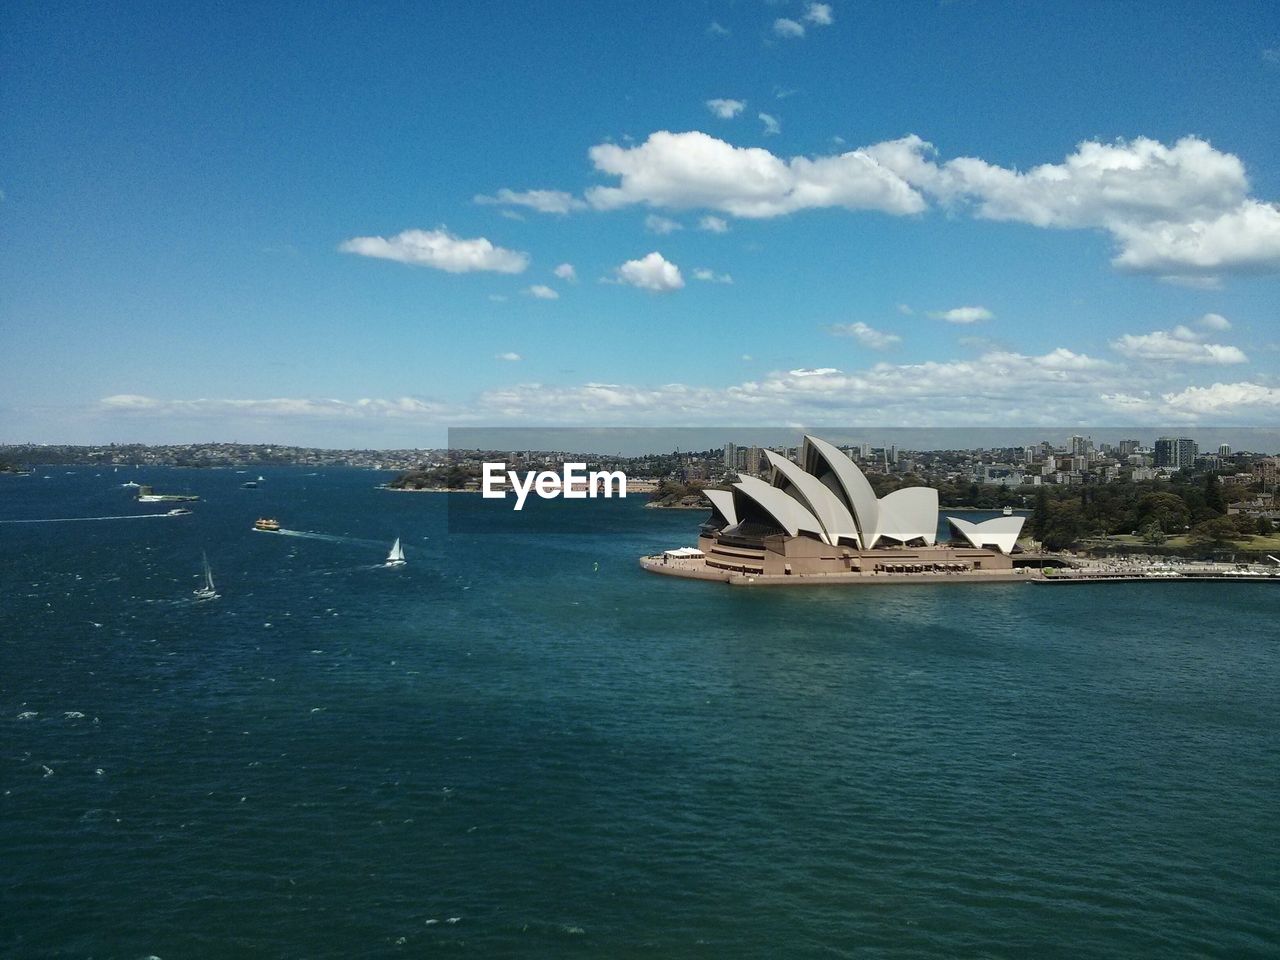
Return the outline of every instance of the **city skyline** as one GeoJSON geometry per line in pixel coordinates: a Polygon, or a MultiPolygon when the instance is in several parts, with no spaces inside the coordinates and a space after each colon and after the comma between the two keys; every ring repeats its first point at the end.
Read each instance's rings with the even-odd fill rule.
{"type": "Polygon", "coordinates": [[[230,6],[213,9],[13,5],[0,15],[6,63],[0,210],[0,343],[9,362],[0,396],[0,442],[96,443],[231,440],[339,447],[439,446],[455,426],[737,424],[765,415],[779,426],[872,423],[912,426],[1063,425],[1265,426],[1278,418],[1280,250],[1280,15],[1270,6],[1053,9],[966,3],[869,6],[788,1],[596,8],[555,13],[494,3],[385,8],[230,6]]]}

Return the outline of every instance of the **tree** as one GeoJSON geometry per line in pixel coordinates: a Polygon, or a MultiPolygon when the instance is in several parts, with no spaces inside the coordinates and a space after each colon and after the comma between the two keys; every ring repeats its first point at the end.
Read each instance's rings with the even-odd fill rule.
{"type": "Polygon", "coordinates": [[[1167,536],[1158,523],[1152,522],[1143,527],[1140,532],[1143,540],[1146,544],[1156,545],[1164,544],[1167,540],[1167,536]]]}
{"type": "Polygon", "coordinates": [[[1265,516],[1257,517],[1256,530],[1257,535],[1263,537],[1271,537],[1274,531],[1274,526],[1271,520],[1265,516]]]}
{"type": "Polygon", "coordinates": [[[1183,499],[1176,494],[1161,492],[1155,492],[1144,495],[1138,502],[1137,513],[1139,528],[1153,522],[1158,524],[1165,533],[1179,532],[1186,527],[1191,518],[1191,513],[1183,499]]]}
{"type": "Polygon", "coordinates": [[[1234,523],[1226,517],[1219,517],[1204,521],[1192,528],[1188,538],[1189,543],[1200,546],[1210,545],[1217,546],[1229,545],[1239,535],[1234,523]]]}
{"type": "Polygon", "coordinates": [[[1226,503],[1222,493],[1222,487],[1218,474],[1210,472],[1205,476],[1204,502],[1206,509],[1210,510],[1219,515],[1226,514],[1226,503]]]}
{"type": "Polygon", "coordinates": [[[1042,486],[1037,490],[1036,502],[1031,520],[1033,538],[1042,542],[1048,525],[1049,515],[1048,494],[1046,489],[1042,486]]]}
{"type": "Polygon", "coordinates": [[[1054,550],[1064,549],[1079,540],[1085,531],[1085,524],[1079,501],[1067,500],[1052,505],[1042,541],[1047,549],[1054,550]]]}
{"type": "Polygon", "coordinates": [[[1226,518],[1232,522],[1238,534],[1246,539],[1251,536],[1257,531],[1257,524],[1254,518],[1242,513],[1226,518]]]}

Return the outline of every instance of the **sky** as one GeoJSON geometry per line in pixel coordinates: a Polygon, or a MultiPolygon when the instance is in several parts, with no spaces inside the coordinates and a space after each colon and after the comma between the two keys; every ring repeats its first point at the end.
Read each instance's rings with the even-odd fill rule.
{"type": "Polygon", "coordinates": [[[274,442],[334,446],[431,446],[462,426],[946,425],[1274,425],[1280,417],[1280,13],[1275,3],[1029,3],[710,0],[662,3],[10,3],[0,17],[0,442],[274,442]]]}

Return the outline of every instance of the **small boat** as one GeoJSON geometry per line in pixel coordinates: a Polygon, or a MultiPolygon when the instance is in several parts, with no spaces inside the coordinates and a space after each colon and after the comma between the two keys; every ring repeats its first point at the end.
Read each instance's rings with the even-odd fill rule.
{"type": "Polygon", "coordinates": [[[265,532],[278,532],[280,529],[280,524],[278,520],[267,518],[260,518],[253,524],[253,529],[265,532]]]}
{"type": "Polygon", "coordinates": [[[396,538],[386,559],[385,566],[390,567],[404,565],[406,562],[400,539],[396,538]]]}
{"type": "Polygon", "coordinates": [[[256,481],[249,480],[242,483],[242,488],[246,488],[250,489],[257,488],[258,484],[256,481]]]}
{"type": "Polygon", "coordinates": [[[202,553],[203,571],[203,585],[193,591],[193,593],[197,601],[206,601],[215,599],[219,597],[215,587],[210,565],[208,564],[207,556],[202,553]]]}
{"type": "Polygon", "coordinates": [[[1013,508],[1010,506],[1005,506],[1002,511],[1002,515],[1007,516],[1013,516],[1013,508]]]}
{"type": "Polygon", "coordinates": [[[193,511],[183,508],[175,508],[167,511],[167,516],[177,516],[190,515],[193,511]]]}

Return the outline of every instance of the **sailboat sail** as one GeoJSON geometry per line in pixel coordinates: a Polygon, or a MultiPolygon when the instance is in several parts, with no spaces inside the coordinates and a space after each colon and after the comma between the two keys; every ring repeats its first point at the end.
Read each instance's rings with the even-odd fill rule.
{"type": "Polygon", "coordinates": [[[195,590],[194,594],[198,600],[213,599],[218,596],[216,591],[211,568],[207,559],[207,555],[202,554],[203,572],[203,585],[195,590]]]}
{"type": "Polygon", "coordinates": [[[387,558],[387,563],[392,564],[405,563],[405,558],[401,544],[400,539],[396,538],[387,558]]]}

